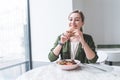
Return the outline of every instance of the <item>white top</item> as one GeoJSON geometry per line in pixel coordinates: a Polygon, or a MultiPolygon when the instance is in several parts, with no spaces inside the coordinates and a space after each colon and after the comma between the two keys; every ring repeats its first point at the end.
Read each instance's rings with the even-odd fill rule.
{"type": "Polygon", "coordinates": [[[80,68],[76,69],[77,70],[66,71],[62,70],[54,64],[49,64],[51,65],[44,66],[37,68],[34,69],[25,73],[16,79],[17,80],[120,80],[120,67],[117,67],[115,70],[114,67],[106,65],[100,64],[80,64],[80,68]],[[103,71],[104,69],[106,71],[103,71]],[[101,70],[102,68],[103,70],[101,70]]]}
{"type": "Polygon", "coordinates": [[[75,59],[76,54],[78,49],[79,42],[71,42],[71,59],[75,59]]]}

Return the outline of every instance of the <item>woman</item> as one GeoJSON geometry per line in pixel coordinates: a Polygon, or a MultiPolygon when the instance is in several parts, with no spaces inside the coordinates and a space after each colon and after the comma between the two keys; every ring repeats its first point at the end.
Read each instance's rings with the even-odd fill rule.
{"type": "Polygon", "coordinates": [[[93,40],[91,36],[87,34],[85,34],[82,32],[82,28],[84,24],[84,16],[82,12],[78,10],[74,10],[76,11],[71,12],[69,16],[68,15],[69,22],[69,26],[68,30],[59,36],[58,37],[55,43],[54,42],[54,46],[51,50],[48,56],[48,57],[51,62],[56,61],[60,56],[61,58],[62,59],[76,59],[80,61],[82,62],[80,63],[95,63],[97,61],[98,57],[95,50],[95,45],[93,40]]]}

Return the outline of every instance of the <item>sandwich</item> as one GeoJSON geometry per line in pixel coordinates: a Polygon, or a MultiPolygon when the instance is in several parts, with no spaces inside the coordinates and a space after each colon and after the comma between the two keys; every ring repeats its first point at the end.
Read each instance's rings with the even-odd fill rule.
{"type": "Polygon", "coordinates": [[[75,33],[73,28],[69,28],[66,32],[68,33],[69,37],[71,37],[75,36],[75,33]]]}
{"type": "Polygon", "coordinates": [[[72,37],[76,34],[72,31],[67,31],[67,32],[69,35],[69,37],[72,37]]]}

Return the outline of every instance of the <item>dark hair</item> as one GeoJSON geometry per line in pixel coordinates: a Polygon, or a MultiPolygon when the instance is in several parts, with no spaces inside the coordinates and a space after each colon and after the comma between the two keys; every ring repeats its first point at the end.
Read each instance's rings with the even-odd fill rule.
{"type": "Polygon", "coordinates": [[[82,22],[84,22],[84,17],[85,19],[83,12],[79,10],[75,10],[69,14],[68,19],[69,17],[72,13],[78,13],[81,17],[82,22]]]}

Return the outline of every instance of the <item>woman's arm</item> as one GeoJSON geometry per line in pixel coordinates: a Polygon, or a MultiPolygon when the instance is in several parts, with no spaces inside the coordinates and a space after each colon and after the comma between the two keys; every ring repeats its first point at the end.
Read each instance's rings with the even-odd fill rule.
{"type": "Polygon", "coordinates": [[[95,53],[89,46],[85,41],[83,45],[82,43],[82,46],[85,52],[86,56],[88,60],[92,60],[95,56],[95,53]]]}
{"type": "Polygon", "coordinates": [[[81,43],[83,47],[84,51],[86,55],[86,59],[87,58],[89,62],[95,63],[96,62],[98,58],[97,54],[95,50],[95,45],[93,40],[91,36],[89,35],[84,35],[84,40],[85,38],[84,43],[81,43]]]}
{"type": "Polygon", "coordinates": [[[65,34],[66,35],[62,35],[58,36],[58,37],[55,43],[54,42],[54,46],[51,50],[48,56],[48,57],[50,61],[54,61],[57,60],[61,51],[62,47],[67,40],[68,42],[69,37],[65,34]]]}

